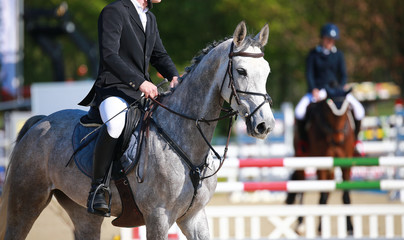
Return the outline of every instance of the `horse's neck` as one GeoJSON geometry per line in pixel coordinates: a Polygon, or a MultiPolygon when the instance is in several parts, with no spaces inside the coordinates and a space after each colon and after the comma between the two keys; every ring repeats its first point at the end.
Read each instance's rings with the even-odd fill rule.
{"type": "MultiPolygon", "coordinates": [[[[163,103],[175,111],[190,117],[200,119],[212,119],[216,118],[220,115],[222,99],[220,95],[220,81],[222,71],[219,65],[221,61],[219,56],[224,56],[216,52],[212,52],[205,56],[195,69],[190,73],[186,77],[169,98],[165,99],[163,103]]],[[[155,115],[156,120],[170,136],[188,155],[195,164],[200,164],[204,159],[209,149],[208,146],[197,129],[195,121],[183,118],[171,113],[164,109],[159,108],[155,115]]],[[[208,124],[202,122],[200,124],[203,133],[209,141],[211,141],[217,122],[212,122],[208,124]]]]}

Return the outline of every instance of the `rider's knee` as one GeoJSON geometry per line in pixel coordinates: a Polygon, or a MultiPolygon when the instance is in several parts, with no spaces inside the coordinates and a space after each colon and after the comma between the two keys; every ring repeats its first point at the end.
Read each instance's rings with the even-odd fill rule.
{"type": "Polygon", "coordinates": [[[307,110],[307,108],[311,101],[308,95],[305,95],[296,106],[295,111],[295,118],[299,120],[303,120],[305,118],[307,110]]]}
{"type": "Polygon", "coordinates": [[[365,116],[365,110],[363,106],[352,94],[348,94],[346,97],[347,100],[350,104],[353,110],[355,120],[362,120],[365,116]]]}
{"type": "Polygon", "coordinates": [[[109,97],[101,103],[99,108],[101,117],[103,122],[106,123],[107,127],[108,134],[113,138],[119,138],[125,126],[127,109],[128,104],[122,99],[118,97],[109,97]]]}
{"type": "Polygon", "coordinates": [[[107,129],[108,133],[111,137],[116,139],[120,137],[120,136],[123,131],[124,127],[124,121],[119,123],[116,121],[112,121],[107,123],[107,129]]]}

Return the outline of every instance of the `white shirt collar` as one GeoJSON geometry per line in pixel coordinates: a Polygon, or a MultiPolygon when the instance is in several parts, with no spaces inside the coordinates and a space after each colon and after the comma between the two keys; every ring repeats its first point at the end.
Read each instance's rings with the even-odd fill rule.
{"type": "Polygon", "coordinates": [[[319,44],[316,48],[317,52],[321,52],[325,55],[329,55],[331,53],[336,53],[338,51],[336,47],[337,46],[333,46],[331,49],[327,49],[320,45],[319,44]]]}
{"type": "Polygon", "coordinates": [[[140,11],[145,13],[149,10],[147,6],[144,10],[143,8],[139,3],[137,0],[131,0],[131,1],[134,5],[138,12],[140,11]]]}
{"type": "Polygon", "coordinates": [[[147,19],[147,18],[146,14],[149,10],[147,6],[144,10],[143,8],[139,3],[137,0],[131,0],[131,1],[135,7],[137,11],[143,26],[144,31],[146,31],[147,19]]]}

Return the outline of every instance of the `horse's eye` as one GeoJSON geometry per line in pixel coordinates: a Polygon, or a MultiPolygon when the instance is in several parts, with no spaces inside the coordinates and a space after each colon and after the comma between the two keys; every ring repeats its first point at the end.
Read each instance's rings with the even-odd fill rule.
{"type": "Polygon", "coordinates": [[[247,76],[247,71],[246,70],[242,68],[238,68],[237,70],[238,74],[242,75],[243,76],[247,76]]]}

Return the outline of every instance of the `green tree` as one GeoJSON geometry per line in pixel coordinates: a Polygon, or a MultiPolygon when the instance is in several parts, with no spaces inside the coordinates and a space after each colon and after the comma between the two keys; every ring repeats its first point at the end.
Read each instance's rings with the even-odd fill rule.
{"type": "MultiPolygon", "coordinates": [[[[26,86],[36,82],[42,82],[53,81],[52,74],[54,70],[50,59],[42,50],[29,32],[25,30],[24,46],[24,79],[26,86]]],[[[84,1],[72,0],[67,2],[69,19],[74,23],[76,28],[91,42],[97,43],[97,22],[98,16],[103,7],[109,2],[105,0],[100,0],[84,1]]],[[[77,68],[82,64],[89,65],[87,57],[78,48],[67,35],[59,35],[52,40],[62,47],[63,57],[65,65],[65,75],[66,79],[77,79],[77,68]]],[[[33,10],[45,10],[56,11],[56,8],[63,2],[59,0],[35,0],[25,2],[25,14],[29,13],[33,10]]],[[[32,24],[38,24],[41,26],[49,26],[54,27],[64,25],[60,18],[41,17],[34,22],[30,19],[25,21],[25,29],[32,27],[32,24]]],[[[87,75],[86,77],[91,77],[87,75]]]]}
{"type": "MultiPolygon", "coordinates": [[[[349,81],[357,82],[366,81],[394,81],[404,87],[404,36],[403,32],[404,2],[400,0],[381,1],[377,0],[259,0],[170,0],[155,5],[153,11],[157,17],[161,36],[166,47],[181,73],[194,56],[209,43],[232,35],[235,27],[241,20],[245,20],[250,33],[256,34],[265,23],[269,23],[270,31],[269,43],[265,49],[265,56],[271,67],[267,89],[274,99],[275,106],[279,106],[283,101],[297,102],[307,89],[304,74],[306,54],[319,42],[319,29],[325,22],[335,22],[341,30],[341,40],[337,42],[337,47],[345,53],[348,71],[349,81]]],[[[89,1],[69,0],[69,13],[79,29],[93,42],[97,43],[97,18],[102,8],[113,0],[93,0],[89,1]]],[[[51,81],[52,66],[48,58],[27,33],[25,40],[25,79],[27,84],[40,81],[51,81]]],[[[86,58],[65,35],[57,40],[62,44],[66,70],[66,78],[77,79],[76,70],[80,64],[86,63],[86,58]]],[[[60,4],[61,0],[32,0],[25,3],[26,9],[39,8],[53,8],[60,4]]]]}

